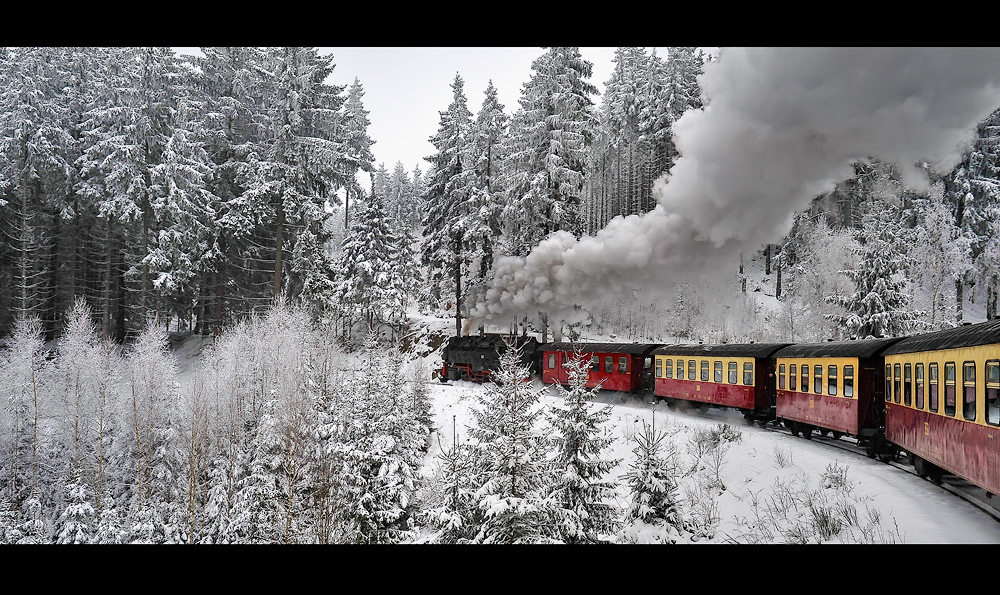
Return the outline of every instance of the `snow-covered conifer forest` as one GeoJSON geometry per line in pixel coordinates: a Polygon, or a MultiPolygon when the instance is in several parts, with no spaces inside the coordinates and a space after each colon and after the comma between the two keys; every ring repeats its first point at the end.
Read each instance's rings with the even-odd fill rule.
{"type": "MultiPolygon", "coordinates": [[[[592,338],[654,342],[818,341],[853,337],[898,336],[996,317],[1000,256],[1000,95],[952,169],[923,168],[930,189],[913,189],[898,164],[872,155],[851,161],[852,175],[817,193],[805,207],[769,223],[785,235],[734,253],[708,276],[679,276],[655,289],[619,285],[567,307],[580,315],[566,318],[535,306],[503,320],[483,317],[491,291],[498,291],[497,262],[528,258],[546,238],[575,240],[663,207],[655,189],[683,155],[674,123],[711,103],[699,78],[712,59],[695,48],[619,48],[602,96],[590,80],[592,66],[572,47],[541,48],[516,106],[500,105],[495,88],[467,89],[458,73],[425,164],[374,163],[363,81],[332,85],[333,59],[309,47],[202,48],[201,56],[180,56],[164,47],[16,47],[0,52],[0,420],[0,543],[486,543],[635,541],[634,527],[660,523],[671,541],[713,537],[718,519],[682,493],[678,445],[654,427],[630,432],[627,461],[610,455],[609,410],[597,405],[580,380],[541,407],[542,386],[510,382],[475,389],[469,427],[444,427],[430,387],[439,348],[450,335],[517,330],[548,340],[592,338]],[[478,114],[468,109],[468,94],[484,94],[478,114]]],[[[741,439],[728,425],[699,437],[715,445],[741,439]]],[[[500,375],[524,375],[509,356],[500,375]]],[[[894,541],[879,529],[869,541],[894,541]]]]}

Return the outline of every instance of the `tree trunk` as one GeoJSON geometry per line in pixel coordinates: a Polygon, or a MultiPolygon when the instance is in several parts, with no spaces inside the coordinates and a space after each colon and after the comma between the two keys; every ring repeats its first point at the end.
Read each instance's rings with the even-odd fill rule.
{"type": "Polygon", "coordinates": [[[284,216],[283,205],[279,196],[277,211],[277,226],[276,243],[275,262],[274,285],[273,296],[276,302],[280,294],[281,282],[281,270],[283,246],[282,245],[283,238],[284,216]]]}

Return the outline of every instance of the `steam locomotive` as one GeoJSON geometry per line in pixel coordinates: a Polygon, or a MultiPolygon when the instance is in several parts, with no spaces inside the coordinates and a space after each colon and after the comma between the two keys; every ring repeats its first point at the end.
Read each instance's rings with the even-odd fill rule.
{"type": "MultiPolygon", "coordinates": [[[[905,452],[919,475],[938,483],[945,472],[957,475],[993,494],[1000,493],[1000,319],[906,337],[796,344],[789,343],[696,345],[673,344],[540,342],[530,337],[516,337],[512,344],[521,351],[522,364],[546,384],[569,385],[565,363],[578,356],[590,361],[587,386],[665,400],[670,407],[725,408],[741,411],[748,424],[781,424],[793,434],[809,440],[813,434],[854,437],[870,457],[888,461],[905,452]]],[[[501,335],[452,337],[444,349],[440,380],[488,381],[510,339],[501,335]]]]}

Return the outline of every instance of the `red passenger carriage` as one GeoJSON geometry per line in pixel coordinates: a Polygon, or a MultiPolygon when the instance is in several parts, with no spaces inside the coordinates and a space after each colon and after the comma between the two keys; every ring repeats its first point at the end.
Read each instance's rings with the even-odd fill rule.
{"type": "Polygon", "coordinates": [[[591,364],[586,387],[592,388],[600,384],[603,390],[639,393],[649,388],[649,379],[650,363],[647,357],[658,344],[579,343],[558,342],[542,344],[539,349],[542,353],[542,379],[545,384],[569,385],[568,371],[563,367],[578,353],[590,360],[591,364]]]}

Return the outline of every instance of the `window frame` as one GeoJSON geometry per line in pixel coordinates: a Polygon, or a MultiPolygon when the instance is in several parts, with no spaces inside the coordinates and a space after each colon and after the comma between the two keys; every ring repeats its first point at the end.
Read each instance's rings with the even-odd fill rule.
{"type": "Polygon", "coordinates": [[[926,401],[925,400],[926,391],[925,386],[926,382],[925,365],[923,362],[917,362],[914,366],[914,380],[915,384],[914,395],[914,407],[919,410],[924,410],[926,401]]]}
{"type": "Polygon", "coordinates": [[[893,402],[897,404],[901,402],[902,363],[897,362],[893,364],[893,402]]]}
{"type": "Polygon", "coordinates": [[[826,376],[827,380],[826,384],[827,388],[827,394],[831,396],[838,396],[838,380],[839,376],[838,371],[838,365],[827,365],[827,372],[826,376]]]}
{"type": "Polygon", "coordinates": [[[854,365],[843,365],[843,393],[845,398],[854,398],[854,365]]]}
{"type": "Polygon", "coordinates": [[[720,360],[715,360],[713,363],[713,381],[716,383],[723,383],[723,362],[720,360]]]}
{"type": "Polygon", "coordinates": [[[816,394],[823,394],[823,368],[822,364],[815,364],[813,367],[813,392],[816,394]]]}
{"type": "Polygon", "coordinates": [[[743,367],[743,386],[752,386],[754,383],[754,362],[750,361],[751,362],[744,362],[743,367]]]}
{"type": "Polygon", "coordinates": [[[555,369],[555,353],[551,351],[548,355],[548,369],[552,370],[555,369]]]}
{"type": "Polygon", "coordinates": [[[620,374],[627,374],[629,367],[629,356],[618,356],[618,361],[617,372],[620,374]]]}
{"type": "Polygon", "coordinates": [[[604,355],[604,373],[609,374],[613,373],[614,367],[614,360],[613,356],[609,355],[604,355]]]}
{"type": "Polygon", "coordinates": [[[798,391],[797,376],[797,364],[790,364],[789,371],[789,391],[798,391]]]}
{"type": "Polygon", "coordinates": [[[739,383],[739,364],[735,361],[727,361],[727,367],[728,383],[734,385],[739,383]]]}
{"type": "Polygon", "coordinates": [[[802,364],[800,367],[800,392],[807,393],[809,392],[810,385],[809,381],[810,373],[810,364],[802,364]]]}
{"type": "Polygon", "coordinates": [[[677,373],[676,379],[685,379],[685,360],[681,359],[677,359],[676,375],[677,373]]]}
{"type": "Polygon", "coordinates": [[[654,374],[655,378],[664,378],[664,371],[663,367],[664,361],[662,358],[656,357],[658,358],[654,358],[654,374]]]}
{"type": "Polygon", "coordinates": [[[785,380],[786,368],[786,364],[779,364],[778,369],[779,369],[778,378],[778,390],[785,390],[786,384],[785,380]]]}
{"type": "Polygon", "coordinates": [[[962,394],[963,398],[963,418],[968,421],[975,421],[977,417],[977,373],[975,361],[963,361],[963,390],[962,394]],[[970,388],[971,390],[971,399],[970,396],[970,388]],[[971,374],[968,373],[971,369],[971,374]]]}
{"type": "Polygon", "coordinates": [[[957,412],[956,391],[957,391],[956,384],[957,379],[956,372],[956,364],[953,360],[952,362],[945,362],[944,385],[944,414],[954,418],[957,412]],[[949,398],[949,388],[950,386],[951,397],[950,399],[952,403],[949,408],[948,402],[949,398]],[[949,382],[948,375],[949,368],[950,369],[952,378],[949,382]]]}
{"type": "Polygon", "coordinates": [[[984,393],[985,401],[985,421],[987,425],[1000,426],[1000,359],[992,359],[986,361],[984,366],[985,378],[985,389],[984,393]],[[997,371],[996,380],[991,381],[990,371],[991,367],[997,371]],[[993,417],[996,421],[991,421],[991,411],[995,413],[993,417]],[[993,391],[993,399],[990,398],[990,391],[993,391]],[[991,410],[991,400],[994,404],[991,410]]]}
{"type": "Polygon", "coordinates": [[[703,382],[708,382],[710,377],[709,366],[709,360],[700,360],[700,380],[703,382]]]}
{"type": "Polygon", "coordinates": [[[903,404],[906,406],[912,406],[912,393],[913,371],[911,362],[908,362],[903,364],[903,404]]]}
{"type": "Polygon", "coordinates": [[[928,386],[927,403],[928,411],[936,413],[940,410],[940,371],[938,362],[929,362],[927,368],[927,382],[928,386]]]}

